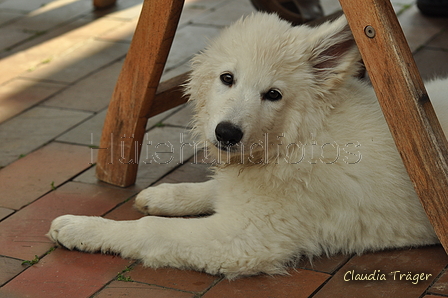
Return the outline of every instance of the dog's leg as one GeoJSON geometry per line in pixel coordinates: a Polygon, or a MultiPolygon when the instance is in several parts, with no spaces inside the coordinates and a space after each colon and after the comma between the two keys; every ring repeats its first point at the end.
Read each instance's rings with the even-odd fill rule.
{"type": "Polygon", "coordinates": [[[271,274],[283,273],[283,264],[291,254],[290,247],[281,243],[289,243],[292,239],[287,239],[270,229],[266,230],[266,225],[256,226],[249,219],[242,217],[234,218],[217,213],[209,217],[188,219],[180,218],[169,218],[148,216],[134,221],[115,221],[97,217],[67,215],[56,218],[53,222],[48,236],[54,241],[69,249],[75,249],[88,252],[104,252],[119,253],[122,257],[143,260],[144,264],[153,268],[169,266],[183,269],[188,268],[205,271],[211,274],[225,273],[230,278],[239,275],[249,275],[264,272],[271,274]]]}
{"type": "Polygon", "coordinates": [[[199,183],[161,184],[157,186],[148,188],[139,193],[135,202],[135,207],[146,214],[165,216],[183,216],[188,215],[211,214],[213,211],[213,199],[215,196],[216,184],[216,180],[208,180],[210,181],[199,183]]]}

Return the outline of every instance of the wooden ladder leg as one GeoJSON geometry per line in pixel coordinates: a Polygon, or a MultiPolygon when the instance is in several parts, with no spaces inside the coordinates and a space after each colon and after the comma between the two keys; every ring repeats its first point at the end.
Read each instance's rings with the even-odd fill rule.
{"type": "Polygon", "coordinates": [[[444,248],[448,253],[448,166],[446,158],[448,157],[448,145],[427,94],[412,55],[391,4],[388,0],[371,0],[367,1],[339,0],[346,16],[367,69],[385,117],[411,180],[430,221],[444,248]]]}
{"type": "Polygon", "coordinates": [[[114,90],[108,110],[101,138],[96,172],[98,179],[114,185],[125,187],[135,183],[140,153],[146,125],[160,79],[178,23],[184,2],[183,0],[145,0],[142,9],[139,21],[126,58],[114,90]]]}

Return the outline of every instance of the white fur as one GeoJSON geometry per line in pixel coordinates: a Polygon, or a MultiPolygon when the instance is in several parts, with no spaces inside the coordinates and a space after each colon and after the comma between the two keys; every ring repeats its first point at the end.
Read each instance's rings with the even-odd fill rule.
{"type": "MultiPolygon", "coordinates": [[[[209,146],[208,150],[218,162],[213,179],[204,183],[164,184],[141,191],[136,200],[136,207],[152,215],[174,216],[214,213],[210,216],[190,219],[148,216],[136,221],[118,222],[96,217],[62,216],[53,221],[49,235],[55,241],[70,249],[119,253],[124,257],[142,259],[145,265],[156,267],[167,266],[196,269],[213,274],[224,274],[230,278],[264,272],[270,274],[284,273],[287,264],[299,256],[314,256],[338,253],[359,253],[390,248],[434,244],[438,241],[409,180],[371,87],[353,77],[358,70],[359,55],[344,17],[316,28],[294,27],[272,15],[255,14],[239,21],[228,29],[193,61],[193,73],[186,89],[195,108],[194,132],[209,146]],[[231,153],[227,164],[227,152],[216,149],[215,128],[220,121],[228,121],[242,128],[244,134],[239,148],[244,147],[244,154],[237,152],[231,153]],[[280,90],[284,98],[278,101],[262,100],[262,94],[273,88],[280,90]],[[224,85],[218,77],[224,72],[232,72],[236,81],[231,87],[224,85]]],[[[439,80],[428,84],[429,93],[444,129],[448,127],[446,92],[448,80],[439,80]]]]}

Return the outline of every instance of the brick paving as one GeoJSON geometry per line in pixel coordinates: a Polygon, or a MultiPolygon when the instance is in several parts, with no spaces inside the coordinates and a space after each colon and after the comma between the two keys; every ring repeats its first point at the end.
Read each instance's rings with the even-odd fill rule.
{"type": "MultiPolygon", "coordinates": [[[[206,165],[193,163],[193,150],[186,150],[177,162],[164,165],[141,163],[136,185],[123,189],[97,181],[94,175],[96,152],[109,99],[133,34],[141,7],[141,0],[119,0],[116,6],[106,10],[95,11],[90,0],[0,0],[0,285],[0,297],[286,297],[448,297],[448,257],[440,246],[386,251],[356,256],[339,255],[314,259],[313,263],[303,260],[285,276],[257,276],[228,281],[221,277],[186,270],[145,268],[137,262],[110,255],[88,254],[57,248],[44,236],[52,219],[65,213],[102,216],[119,220],[139,219],[142,215],[131,207],[135,194],[147,186],[164,182],[205,181],[208,173],[206,165]],[[373,274],[378,280],[356,281],[356,273],[373,274]]],[[[222,28],[241,16],[255,11],[248,0],[188,0],[185,6],[170,56],[162,79],[167,79],[188,70],[188,60],[206,45],[208,39],[217,35],[222,28]]],[[[436,75],[448,75],[448,19],[433,19],[420,15],[413,0],[394,0],[393,4],[423,77],[430,78],[436,75]]],[[[147,126],[149,139],[176,143],[179,135],[188,131],[191,112],[188,106],[181,106],[150,119],[147,126]]],[[[337,0],[322,0],[324,11],[329,14],[339,9],[337,0]]],[[[148,148],[143,158],[151,159],[154,148],[148,148]]]]}

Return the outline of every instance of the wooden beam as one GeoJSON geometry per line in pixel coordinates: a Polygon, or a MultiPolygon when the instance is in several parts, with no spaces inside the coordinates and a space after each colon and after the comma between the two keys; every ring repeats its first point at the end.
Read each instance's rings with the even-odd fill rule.
{"type": "MultiPolygon", "coordinates": [[[[111,184],[124,187],[134,184],[138,168],[138,159],[142,144],[148,116],[151,115],[156,92],[175,33],[183,6],[184,0],[167,0],[159,1],[145,0],[142,9],[138,24],[114,91],[107,113],[100,144],[97,166],[97,177],[101,180],[111,184]]],[[[167,107],[172,106],[169,98],[164,98],[167,107]]],[[[157,104],[159,111],[164,103],[159,102],[157,104]]]]}
{"type": "Polygon", "coordinates": [[[186,72],[171,79],[160,83],[157,90],[153,104],[149,112],[146,116],[149,118],[154,116],[165,111],[175,107],[188,101],[189,97],[185,95],[182,87],[187,81],[191,72],[186,72]]]}
{"type": "Polygon", "coordinates": [[[443,132],[434,111],[405,38],[391,4],[388,0],[371,0],[365,1],[339,0],[359,48],[387,122],[408,173],[428,217],[445,250],[448,251],[448,164],[446,158],[448,154],[448,145],[443,132]]]}

